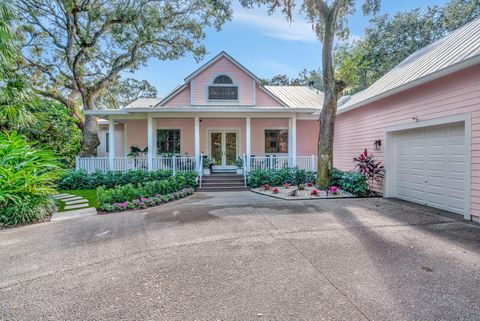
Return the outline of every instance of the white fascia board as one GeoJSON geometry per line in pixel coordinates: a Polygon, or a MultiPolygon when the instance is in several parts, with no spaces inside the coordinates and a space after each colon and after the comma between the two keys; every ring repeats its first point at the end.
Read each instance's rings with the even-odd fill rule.
{"type": "Polygon", "coordinates": [[[337,115],[363,106],[369,104],[387,97],[401,92],[424,84],[456,72],[473,66],[480,63],[480,55],[479,55],[440,70],[428,75],[390,90],[367,99],[354,104],[345,108],[337,109],[337,115]]]}

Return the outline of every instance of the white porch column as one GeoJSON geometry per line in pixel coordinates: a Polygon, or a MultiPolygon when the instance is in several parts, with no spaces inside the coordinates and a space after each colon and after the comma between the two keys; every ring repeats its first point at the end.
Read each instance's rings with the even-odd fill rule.
{"type": "Polygon", "coordinates": [[[114,171],[115,169],[115,127],[114,120],[111,116],[109,119],[109,133],[108,137],[109,137],[108,141],[109,151],[108,155],[109,157],[109,170],[114,171]]]}
{"type": "Polygon", "coordinates": [[[296,134],[296,114],[289,119],[289,139],[290,137],[289,144],[289,149],[290,153],[289,153],[292,160],[292,167],[296,167],[296,159],[297,155],[296,148],[296,139],[297,141],[296,134]]]}
{"type": "Polygon", "coordinates": [[[251,150],[251,117],[247,115],[246,120],[246,164],[243,165],[245,166],[244,170],[250,171],[251,150]]]}
{"type": "Polygon", "coordinates": [[[154,141],[154,134],[156,127],[156,123],[153,121],[155,121],[150,113],[148,113],[147,116],[147,137],[148,151],[147,156],[148,166],[148,170],[151,171],[154,169],[153,164],[153,160],[156,150],[155,144],[154,141]]]}
{"type": "Polygon", "coordinates": [[[194,134],[195,156],[197,171],[201,171],[203,169],[199,168],[200,164],[200,158],[201,154],[200,149],[200,120],[198,116],[197,115],[194,119],[194,134]]]}

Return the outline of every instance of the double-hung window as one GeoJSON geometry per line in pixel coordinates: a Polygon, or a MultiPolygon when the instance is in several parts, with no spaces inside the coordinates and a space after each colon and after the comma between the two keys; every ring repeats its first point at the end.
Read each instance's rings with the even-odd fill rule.
{"type": "Polygon", "coordinates": [[[208,100],[218,100],[222,101],[229,100],[235,101],[238,100],[238,86],[234,85],[232,79],[225,75],[220,75],[215,78],[212,85],[208,85],[208,100]]]}
{"type": "Polygon", "coordinates": [[[288,153],[288,130],[284,129],[265,129],[265,153],[288,153]]]}
{"type": "Polygon", "coordinates": [[[173,154],[180,154],[181,150],[180,133],[180,129],[157,129],[157,150],[158,154],[166,154],[164,153],[173,154]]]}

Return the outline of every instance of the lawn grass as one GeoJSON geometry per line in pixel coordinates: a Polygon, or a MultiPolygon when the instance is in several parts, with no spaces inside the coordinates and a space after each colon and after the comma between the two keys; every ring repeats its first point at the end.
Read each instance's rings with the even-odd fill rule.
{"type": "MultiPolygon", "coordinates": [[[[83,197],[87,200],[88,200],[89,206],[90,207],[95,207],[95,209],[98,205],[97,198],[97,191],[95,190],[59,190],[58,192],[61,194],[65,193],[66,194],[70,194],[83,197]]],[[[64,202],[60,201],[61,202],[59,210],[60,212],[64,211],[65,204],[64,202]]]]}

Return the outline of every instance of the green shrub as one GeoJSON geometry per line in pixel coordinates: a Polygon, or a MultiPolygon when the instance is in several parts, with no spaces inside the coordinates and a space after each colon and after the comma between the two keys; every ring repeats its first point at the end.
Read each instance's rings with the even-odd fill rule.
{"type": "Polygon", "coordinates": [[[332,172],[330,183],[331,186],[339,186],[341,189],[354,195],[362,197],[367,196],[368,192],[368,185],[366,177],[362,174],[358,172],[344,172],[335,168],[334,168],[332,172]]]}
{"type": "Polygon", "coordinates": [[[58,184],[60,189],[71,190],[94,189],[101,186],[108,188],[130,184],[136,185],[151,181],[160,180],[173,176],[173,172],[169,170],[145,171],[132,170],[124,173],[122,172],[114,172],[110,171],[106,173],[99,171],[90,174],[83,171],[67,171],[60,179],[58,184]]]}
{"type": "Polygon", "coordinates": [[[129,184],[110,189],[106,189],[102,187],[97,187],[97,197],[99,205],[118,203],[144,198],[150,197],[157,194],[164,195],[176,192],[186,188],[194,188],[196,184],[196,172],[186,172],[184,173],[179,173],[175,176],[171,176],[162,180],[151,181],[136,185],[129,184]]]}
{"type": "Polygon", "coordinates": [[[33,148],[30,144],[26,142],[22,136],[15,132],[9,134],[5,133],[0,133],[0,225],[8,225],[31,222],[39,220],[53,211],[54,206],[49,197],[55,190],[55,182],[58,178],[60,173],[60,169],[58,161],[53,152],[40,148],[33,148]]]}
{"type": "Polygon", "coordinates": [[[45,196],[33,196],[29,197],[24,197],[21,202],[8,204],[9,205],[0,206],[0,225],[7,226],[41,221],[54,212],[58,208],[55,202],[52,198],[45,196]]]}
{"type": "Polygon", "coordinates": [[[306,184],[309,182],[315,182],[315,173],[311,171],[307,171],[302,169],[296,168],[285,168],[278,170],[265,170],[259,169],[251,171],[248,175],[248,182],[251,187],[259,187],[266,184],[273,186],[279,186],[288,183],[292,185],[306,184]]]}

